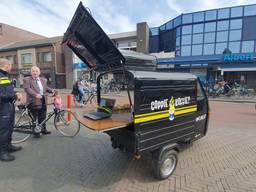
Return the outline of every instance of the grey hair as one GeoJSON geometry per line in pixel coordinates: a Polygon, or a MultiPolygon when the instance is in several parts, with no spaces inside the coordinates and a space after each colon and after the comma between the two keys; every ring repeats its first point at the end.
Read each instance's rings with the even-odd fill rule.
{"type": "Polygon", "coordinates": [[[33,69],[38,69],[40,73],[40,68],[36,66],[32,66],[31,69],[31,73],[33,69]]]}
{"type": "Polygon", "coordinates": [[[7,59],[3,58],[0,58],[0,68],[2,68],[9,64],[12,65],[12,62],[7,59]]]}

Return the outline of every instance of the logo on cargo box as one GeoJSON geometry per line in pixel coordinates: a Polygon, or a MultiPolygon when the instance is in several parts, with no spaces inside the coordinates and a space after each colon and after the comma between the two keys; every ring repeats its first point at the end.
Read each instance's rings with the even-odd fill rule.
{"type": "Polygon", "coordinates": [[[169,102],[169,120],[172,121],[173,121],[175,117],[174,118],[175,110],[175,101],[173,97],[172,96],[169,102]]]}

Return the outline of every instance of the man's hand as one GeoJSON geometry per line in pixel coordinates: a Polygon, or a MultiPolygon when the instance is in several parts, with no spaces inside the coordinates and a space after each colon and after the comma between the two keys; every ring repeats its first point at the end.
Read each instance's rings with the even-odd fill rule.
{"type": "Polygon", "coordinates": [[[20,101],[22,98],[22,94],[20,93],[16,93],[17,100],[20,101]]]}
{"type": "Polygon", "coordinates": [[[42,96],[39,94],[37,94],[36,97],[38,99],[42,99],[42,96]]]}

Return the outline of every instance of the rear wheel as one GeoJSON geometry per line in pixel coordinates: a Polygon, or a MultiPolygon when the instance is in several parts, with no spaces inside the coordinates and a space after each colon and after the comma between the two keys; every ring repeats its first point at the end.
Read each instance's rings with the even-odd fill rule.
{"type": "Polygon", "coordinates": [[[15,112],[15,122],[12,137],[12,143],[15,144],[20,143],[25,141],[31,136],[32,132],[32,120],[30,116],[24,111],[23,111],[20,110],[15,112]]]}
{"type": "Polygon", "coordinates": [[[153,155],[153,165],[154,175],[156,178],[161,180],[164,179],[168,178],[175,170],[177,165],[178,159],[178,152],[175,150],[169,150],[161,153],[158,151],[154,152],[153,155]]]}
{"type": "Polygon", "coordinates": [[[54,119],[54,124],[56,129],[64,136],[69,137],[73,137],[78,134],[78,133],[80,129],[80,124],[75,115],[75,114],[70,111],[66,110],[62,110],[58,112],[54,119]]]}

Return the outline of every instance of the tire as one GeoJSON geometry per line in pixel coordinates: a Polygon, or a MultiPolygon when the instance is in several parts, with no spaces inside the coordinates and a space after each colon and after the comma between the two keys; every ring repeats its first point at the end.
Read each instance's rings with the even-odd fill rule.
{"type": "Polygon", "coordinates": [[[73,137],[77,135],[80,130],[80,124],[75,115],[71,111],[65,110],[60,110],[56,115],[54,119],[54,124],[56,129],[64,136],[69,137],[73,137]],[[70,121],[68,121],[68,117],[70,117],[70,121]]]}
{"type": "Polygon", "coordinates": [[[172,175],[176,168],[178,161],[178,153],[177,151],[172,149],[172,150],[165,151],[161,153],[160,154],[159,150],[154,152],[153,155],[153,167],[154,175],[157,179],[162,180],[167,178],[171,175],[172,175]]]}
{"type": "Polygon", "coordinates": [[[25,141],[31,136],[32,132],[32,120],[30,116],[26,114],[24,110],[20,110],[15,112],[15,122],[12,137],[12,143],[15,144],[20,143],[25,141]]]}

